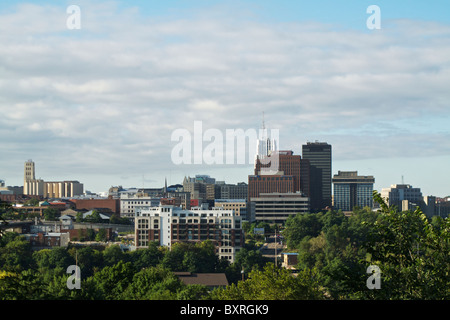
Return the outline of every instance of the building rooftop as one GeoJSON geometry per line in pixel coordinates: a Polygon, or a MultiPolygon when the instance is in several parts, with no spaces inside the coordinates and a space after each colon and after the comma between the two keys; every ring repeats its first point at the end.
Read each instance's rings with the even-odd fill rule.
{"type": "Polygon", "coordinates": [[[183,283],[187,285],[191,285],[195,284],[204,285],[209,287],[228,286],[229,284],[225,274],[223,273],[202,273],[180,272],[173,272],[183,283]]]}

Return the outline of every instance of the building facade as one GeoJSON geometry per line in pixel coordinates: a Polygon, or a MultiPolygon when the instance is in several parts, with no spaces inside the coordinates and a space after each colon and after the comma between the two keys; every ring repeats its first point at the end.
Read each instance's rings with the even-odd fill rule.
{"type": "Polygon", "coordinates": [[[315,142],[309,142],[305,145],[302,146],[302,155],[304,159],[309,161],[309,176],[310,180],[309,189],[309,195],[311,202],[311,211],[319,211],[331,207],[332,197],[332,149],[331,145],[325,142],[315,142]]]}
{"type": "Polygon", "coordinates": [[[248,198],[250,202],[252,198],[259,198],[260,194],[267,193],[286,193],[293,192],[295,184],[294,176],[286,175],[251,175],[247,178],[249,179],[248,198]]]}
{"type": "Polygon", "coordinates": [[[275,151],[272,155],[259,157],[256,161],[254,175],[249,176],[249,190],[248,197],[257,197],[261,193],[279,192],[283,193],[290,192],[300,192],[309,197],[310,187],[309,161],[302,159],[300,155],[294,155],[292,150],[282,151],[275,151]],[[271,174],[264,174],[264,168],[277,169],[271,174]]]}
{"type": "Polygon", "coordinates": [[[68,181],[46,182],[44,180],[35,178],[35,163],[31,160],[25,161],[24,170],[24,179],[23,194],[26,195],[37,196],[41,196],[45,198],[54,198],[73,197],[78,196],[83,194],[84,190],[83,184],[77,181],[68,181]]]}
{"type": "Polygon", "coordinates": [[[173,206],[159,206],[157,207],[142,207],[136,209],[135,224],[135,243],[137,248],[147,248],[150,242],[156,241],[162,246],[170,247],[177,242],[190,242],[194,243],[209,240],[215,244],[218,256],[234,263],[235,254],[240,250],[244,243],[244,237],[241,222],[241,217],[235,215],[233,210],[224,210],[220,209],[206,210],[197,209],[186,210],[173,206]]]}
{"type": "Polygon", "coordinates": [[[29,234],[24,234],[25,238],[30,242],[32,249],[38,249],[58,247],[67,247],[70,240],[70,236],[68,232],[60,233],[62,232],[51,232],[47,233],[39,232],[41,233],[29,234]]]}
{"type": "Polygon", "coordinates": [[[248,221],[252,221],[251,218],[246,214],[248,213],[247,208],[247,203],[246,199],[216,199],[215,202],[215,207],[217,208],[221,208],[225,210],[234,210],[234,212],[236,216],[240,216],[243,220],[248,221]]]}
{"type": "Polygon", "coordinates": [[[129,190],[120,192],[120,216],[125,218],[134,219],[135,217],[135,211],[137,207],[151,207],[160,205],[161,198],[149,196],[147,193],[136,190],[129,190]]]}
{"type": "Polygon", "coordinates": [[[233,184],[216,184],[217,187],[218,185],[219,190],[219,194],[217,198],[220,199],[246,199],[248,195],[248,184],[244,182],[239,182],[241,183],[233,184]]]}
{"type": "Polygon", "coordinates": [[[78,210],[82,210],[83,209],[87,210],[100,209],[98,208],[104,209],[108,209],[113,213],[120,213],[120,201],[119,199],[115,199],[111,197],[111,198],[106,199],[102,198],[80,199],[70,199],[71,202],[75,204],[75,208],[78,210]]]}
{"type": "Polygon", "coordinates": [[[214,199],[215,191],[215,179],[211,178],[208,176],[201,176],[199,175],[195,178],[185,177],[183,183],[183,190],[190,193],[190,199],[197,199],[201,201],[205,201],[208,199],[214,199]]]}
{"type": "Polygon", "coordinates": [[[269,193],[265,194],[263,193],[255,198],[251,198],[251,208],[252,214],[257,222],[278,223],[284,224],[289,217],[296,214],[309,212],[309,198],[299,193],[269,193]]]}
{"type": "Polygon", "coordinates": [[[366,207],[373,208],[373,187],[375,180],[373,176],[358,176],[357,171],[339,171],[338,174],[333,176],[334,196],[334,210],[351,211],[357,206],[361,208],[366,207]]]}
{"type": "Polygon", "coordinates": [[[44,195],[43,193],[44,198],[65,198],[65,197],[69,198],[78,196],[83,194],[83,184],[77,181],[64,181],[60,182],[44,182],[44,195]]]}
{"type": "Polygon", "coordinates": [[[389,206],[396,206],[401,211],[404,205],[403,201],[406,200],[413,205],[419,205],[423,200],[422,192],[420,188],[415,188],[410,185],[406,184],[395,184],[387,188],[382,188],[381,197],[386,201],[389,206]]]}

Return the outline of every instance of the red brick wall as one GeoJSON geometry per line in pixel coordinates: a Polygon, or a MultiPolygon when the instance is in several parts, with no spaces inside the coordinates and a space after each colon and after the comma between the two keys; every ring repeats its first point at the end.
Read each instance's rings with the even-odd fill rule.
{"type": "Polygon", "coordinates": [[[120,200],[118,199],[73,199],[75,200],[71,200],[75,203],[77,211],[78,210],[83,209],[90,210],[98,208],[106,208],[110,209],[113,213],[120,213],[120,200]]]}

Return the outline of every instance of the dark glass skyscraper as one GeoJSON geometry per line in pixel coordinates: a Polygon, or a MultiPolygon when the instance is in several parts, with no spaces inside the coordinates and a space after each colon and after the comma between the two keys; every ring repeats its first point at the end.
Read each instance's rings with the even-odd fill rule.
{"type": "Polygon", "coordinates": [[[310,167],[310,189],[309,193],[310,199],[311,211],[319,211],[331,206],[332,192],[331,194],[332,184],[332,178],[331,174],[332,170],[332,149],[331,145],[325,142],[319,142],[309,142],[305,145],[302,146],[302,155],[303,159],[308,160],[310,167]]]}

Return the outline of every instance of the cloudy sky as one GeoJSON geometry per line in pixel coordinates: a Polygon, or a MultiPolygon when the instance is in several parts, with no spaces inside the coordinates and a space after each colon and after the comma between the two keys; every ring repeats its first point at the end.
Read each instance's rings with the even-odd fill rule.
{"type": "Polygon", "coordinates": [[[266,127],[279,130],[280,149],[289,149],[301,155],[301,145],[309,141],[325,141],[333,145],[333,174],[340,170],[357,170],[361,175],[375,175],[377,190],[402,181],[421,188],[425,195],[445,196],[450,194],[450,7],[449,1],[352,0],[312,1],[264,0],[220,1],[216,0],[126,1],[53,1],[0,1],[0,177],[9,185],[23,185],[23,163],[30,158],[36,162],[36,176],[46,180],[80,180],[92,192],[107,191],[112,184],[127,187],[161,187],[166,176],[170,184],[181,183],[184,175],[207,174],[230,183],[245,181],[252,172],[252,164],[196,165],[175,165],[170,154],[177,143],[171,140],[171,134],[179,128],[193,132],[194,121],[202,121],[203,130],[260,129],[264,111],[266,127]],[[372,4],[378,5],[381,13],[381,30],[368,30],[366,22],[371,15],[365,11],[372,4]],[[80,8],[80,29],[69,29],[66,22],[74,17],[65,10],[73,3],[80,8]]]}

